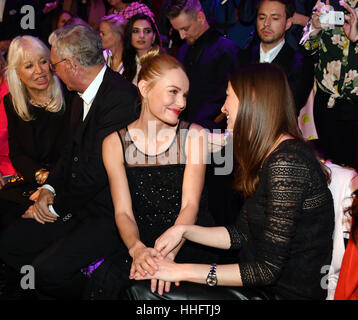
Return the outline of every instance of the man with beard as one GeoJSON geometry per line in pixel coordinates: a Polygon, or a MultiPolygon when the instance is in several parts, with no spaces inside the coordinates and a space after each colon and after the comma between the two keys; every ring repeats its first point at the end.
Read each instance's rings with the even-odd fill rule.
{"type": "Polygon", "coordinates": [[[285,39],[286,32],[292,27],[292,18],[295,11],[294,0],[259,0],[257,15],[257,35],[259,39],[253,41],[247,49],[240,51],[238,56],[240,66],[244,66],[253,63],[275,63],[281,67],[286,74],[295,100],[297,116],[303,106],[304,107],[313,86],[314,74],[314,67],[312,58],[304,55],[300,52],[292,48],[285,39]]]}

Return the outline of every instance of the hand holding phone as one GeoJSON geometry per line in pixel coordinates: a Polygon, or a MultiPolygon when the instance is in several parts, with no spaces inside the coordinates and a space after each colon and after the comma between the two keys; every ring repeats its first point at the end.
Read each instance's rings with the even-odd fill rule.
{"type": "Polygon", "coordinates": [[[344,21],[345,21],[344,17],[344,13],[341,11],[329,11],[329,12],[321,14],[319,18],[321,24],[325,24],[341,26],[344,25],[344,21]]]}

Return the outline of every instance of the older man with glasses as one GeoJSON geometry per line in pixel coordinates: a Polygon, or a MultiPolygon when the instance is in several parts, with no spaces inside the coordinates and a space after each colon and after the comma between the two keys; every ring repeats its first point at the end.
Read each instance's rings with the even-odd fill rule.
{"type": "Polygon", "coordinates": [[[106,135],[125,126],[136,118],[134,113],[137,92],[135,87],[105,65],[102,52],[101,39],[97,32],[85,26],[77,25],[56,30],[50,37],[51,49],[51,67],[62,80],[69,90],[77,92],[72,95],[71,108],[70,142],[58,162],[56,168],[49,176],[45,184],[38,193],[36,203],[25,212],[25,219],[3,232],[0,241],[0,258],[7,264],[18,270],[24,265],[32,264],[35,268],[36,288],[40,294],[56,298],[81,298],[87,280],[80,270],[97,260],[121,249],[122,245],[113,216],[113,207],[110,195],[107,176],[102,163],[102,141],[106,135]]]}

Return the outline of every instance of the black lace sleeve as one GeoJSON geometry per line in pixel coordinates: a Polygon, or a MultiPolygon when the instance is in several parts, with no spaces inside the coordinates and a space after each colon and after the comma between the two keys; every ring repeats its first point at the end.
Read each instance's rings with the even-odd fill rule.
{"type": "Polygon", "coordinates": [[[248,240],[247,235],[246,220],[247,222],[247,212],[245,207],[244,205],[240,212],[239,216],[236,223],[232,225],[229,225],[225,226],[229,234],[230,238],[230,249],[234,249],[233,250],[242,248],[243,246],[247,241],[248,240]]]}
{"type": "MultiPolygon", "coordinates": [[[[255,241],[256,252],[254,261],[250,262],[240,262],[239,265],[242,281],[244,286],[263,286],[273,284],[278,278],[283,268],[290,257],[290,248],[291,242],[295,234],[295,229],[298,216],[301,214],[306,192],[309,192],[311,182],[309,165],[304,160],[300,159],[296,153],[279,152],[271,155],[265,164],[260,175],[260,184],[262,184],[266,199],[262,225],[262,231],[259,236],[255,241]]],[[[248,216],[252,213],[248,211],[248,216]]]]}
{"type": "Polygon", "coordinates": [[[242,243],[245,238],[245,235],[241,232],[238,229],[235,225],[228,225],[230,226],[226,226],[226,228],[229,234],[231,243],[230,249],[238,249],[242,247],[242,243]]]}

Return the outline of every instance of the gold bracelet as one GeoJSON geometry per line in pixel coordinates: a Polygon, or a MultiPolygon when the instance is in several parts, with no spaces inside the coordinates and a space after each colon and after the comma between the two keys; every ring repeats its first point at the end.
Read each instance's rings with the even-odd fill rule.
{"type": "Polygon", "coordinates": [[[36,182],[40,185],[43,183],[41,178],[42,174],[46,172],[47,170],[43,168],[41,169],[39,169],[35,174],[35,178],[36,182]]]}

